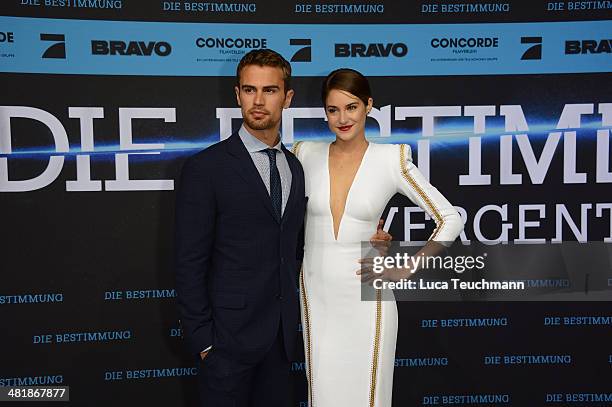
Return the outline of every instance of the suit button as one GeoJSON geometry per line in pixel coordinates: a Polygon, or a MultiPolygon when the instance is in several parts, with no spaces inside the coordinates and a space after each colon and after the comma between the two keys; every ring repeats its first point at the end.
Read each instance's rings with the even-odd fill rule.
{"type": "Polygon", "coordinates": [[[281,300],[283,299],[282,294],[281,296],[280,294],[276,296],[276,299],[281,300]]]}
{"type": "Polygon", "coordinates": [[[284,264],[285,262],[285,261],[284,257],[281,257],[281,264],[284,264]]]}

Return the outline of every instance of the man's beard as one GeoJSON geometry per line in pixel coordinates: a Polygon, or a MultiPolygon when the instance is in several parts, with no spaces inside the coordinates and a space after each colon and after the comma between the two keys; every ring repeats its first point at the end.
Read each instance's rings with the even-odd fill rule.
{"type": "Polygon", "coordinates": [[[263,118],[259,120],[253,120],[249,114],[245,114],[247,115],[243,115],[243,119],[248,127],[254,130],[266,130],[271,129],[276,126],[279,122],[274,122],[271,116],[267,115],[263,118]]]}

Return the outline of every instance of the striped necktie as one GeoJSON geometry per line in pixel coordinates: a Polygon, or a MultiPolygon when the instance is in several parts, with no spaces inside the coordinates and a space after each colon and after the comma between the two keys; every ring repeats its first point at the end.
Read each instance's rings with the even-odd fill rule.
{"type": "Polygon", "coordinates": [[[272,205],[278,220],[280,221],[281,217],[282,209],[282,192],[280,174],[276,162],[276,149],[269,148],[264,150],[267,154],[269,159],[270,167],[270,196],[272,203],[272,205]]]}

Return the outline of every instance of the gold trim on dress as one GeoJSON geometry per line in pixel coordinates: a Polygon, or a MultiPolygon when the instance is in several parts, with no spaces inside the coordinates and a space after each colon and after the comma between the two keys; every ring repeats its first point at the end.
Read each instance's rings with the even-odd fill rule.
{"type": "Polygon", "coordinates": [[[291,152],[297,157],[300,148],[303,142],[304,141],[298,141],[294,143],[291,149],[291,152]]]}
{"type": "Polygon", "coordinates": [[[429,240],[433,240],[437,236],[439,232],[444,226],[444,219],[436,207],[433,202],[425,193],[420,186],[410,175],[406,166],[405,159],[405,144],[400,144],[400,165],[403,178],[408,182],[417,193],[423,200],[433,214],[435,218],[436,222],[436,227],[433,232],[429,239],[429,240]]]}
{"type": "Polygon", "coordinates": [[[378,367],[380,347],[381,326],[382,320],[382,311],[381,294],[381,290],[377,290],[376,295],[376,320],[374,344],[372,359],[369,400],[369,407],[375,407],[375,401],[377,378],[378,367]]]}
{"type": "Polygon", "coordinates": [[[312,368],[311,355],[311,335],[310,317],[308,304],[308,300],[305,287],[303,270],[301,270],[300,277],[300,282],[302,298],[302,301],[304,309],[304,321],[306,326],[302,327],[305,331],[306,335],[306,364],[308,385],[309,389],[310,401],[310,407],[314,407],[313,389],[313,385],[311,369],[312,368]]]}

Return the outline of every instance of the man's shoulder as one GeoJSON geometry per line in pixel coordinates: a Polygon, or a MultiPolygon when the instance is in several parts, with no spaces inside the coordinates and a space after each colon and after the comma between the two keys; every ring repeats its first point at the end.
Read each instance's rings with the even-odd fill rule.
{"type": "Polygon", "coordinates": [[[193,155],[188,158],[188,162],[195,164],[199,164],[204,165],[209,162],[217,159],[221,157],[225,154],[227,149],[227,145],[229,142],[229,137],[227,139],[220,141],[209,146],[200,151],[193,155]]]}

